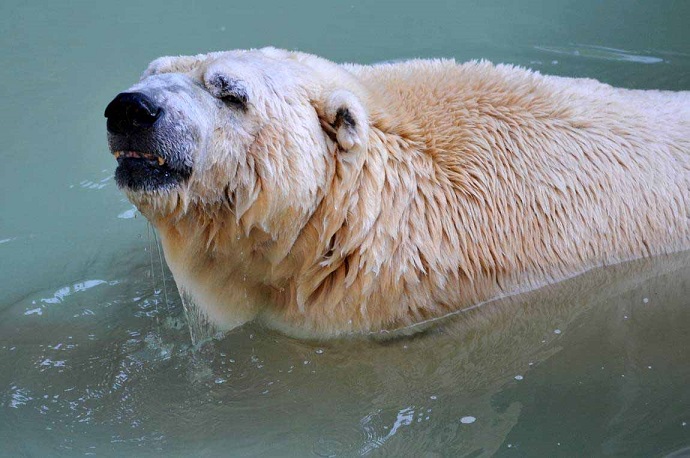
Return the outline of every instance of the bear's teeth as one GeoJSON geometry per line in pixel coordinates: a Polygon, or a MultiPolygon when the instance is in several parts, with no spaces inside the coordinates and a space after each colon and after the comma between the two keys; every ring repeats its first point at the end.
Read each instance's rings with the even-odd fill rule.
{"type": "Polygon", "coordinates": [[[159,166],[162,166],[165,162],[165,160],[161,157],[159,157],[157,158],[159,166]]]}
{"type": "Polygon", "coordinates": [[[113,153],[115,158],[118,159],[123,153],[121,151],[117,151],[113,153]]]}

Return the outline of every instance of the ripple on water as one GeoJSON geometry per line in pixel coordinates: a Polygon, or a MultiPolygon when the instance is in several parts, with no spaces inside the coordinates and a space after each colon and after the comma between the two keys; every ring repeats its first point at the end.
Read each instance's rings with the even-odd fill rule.
{"type": "Polygon", "coordinates": [[[132,208],[122,212],[117,215],[117,218],[122,219],[131,219],[136,217],[137,211],[136,207],[132,207],[132,208]]]}
{"type": "Polygon", "coordinates": [[[88,280],[85,280],[61,287],[53,293],[52,297],[46,297],[37,299],[32,301],[32,306],[38,305],[38,307],[30,307],[25,310],[24,315],[42,315],[42,309],[47,305],[59,304],[65,301],[68,297],[78,293],[86,291],[101,285],[108,285],[113,286],[119,284],[120,282],[116,280],[110,281],[99,279],[92,279],[88,280]]]}
{"type": "Polygon", "coordinates": [[[600,59],[612,61],[619,61],[632,62],[644,64],[656,64],[665,62],[664,58],[648,55],[643,55],[636,52],[614,48],[592,45],[579,44],[570,46],[535,46],[534,48],[540,51],[557,54],[578,57],[600,59]]]}
{"type": "Polygon", "coordinates": [[[352,424],[351,423],[345,424],[341,421],[336,424],[329,424],[327,428],[323,428],[319,433],[317,438],[312,448],[314,454],[321,457],[330,457],[355,454],[359,451],[360,445],[370,439],[365,430],[358,428],[356,423],[352,424]]]}
{"type": "Polygon", "coordinates": [[[3,404],[11,408],[18,409],[22,407],[27,405],[33,398],[29,390],[21,387],[17,385],[12,385],[9,390],[9,392],[6,400],[3,400],[3,404]]]}

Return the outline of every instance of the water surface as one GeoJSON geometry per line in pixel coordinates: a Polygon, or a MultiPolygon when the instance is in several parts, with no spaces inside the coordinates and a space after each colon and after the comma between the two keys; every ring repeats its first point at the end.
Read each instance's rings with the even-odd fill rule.
{"type": "Polygon", "coordinates": [[[687,450],[690,445],[690,254],[684,253],[605,268],[536,292],[499,301],[447,319],[420,335],[386,341],[301,342],[252,325],[198,348],[191,348],[179,298],[145,222],[117,190],[112,179],[115,163],[107,152],[103,108],[117,92],[131,85],[153,57],[269,45],[313,52],[335,60],[363,63],[418,57],[453,57],[460,61],[483,58],[527,66],[548,74],[596,78],[611,84],[631,88],[690,89],[690,2],[501,1],[441,3],[333,2],[145,2],[23,2],[11,0],[0,4],[0,96],[4,108],[0,113],[0,389],[0,453],[4,455],[125,455],[342,456],[365,455],[406,456],[662,456],[687,450]]]}

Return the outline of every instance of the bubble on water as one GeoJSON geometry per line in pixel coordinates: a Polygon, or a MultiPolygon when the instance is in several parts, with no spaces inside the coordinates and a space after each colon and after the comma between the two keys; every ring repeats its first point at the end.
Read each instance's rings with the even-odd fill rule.
{"type": "Polygon", "coordinates": [[[318,349],[317,350],[316,348],[315,353],[319,354],[323,354],[324,352],[324,350],[320,348],[318,349]]]}
{"type": "Polygon", "coordinates": [[[646,297],[642,299],[643,303],[647,304],[649,301],[650,300],[646,297]]]}
{"type": "Polygon", "coordinates": [[[465,416],[460,419],[460,421],[461,423],[466,424],[471,424],[475,422],[476,421],[476,417],[470,416],[465,416]]]}
{"type": "Polygon", "coordinates": [[[524,380],[522,379],[525,378],[521,375],[517,375],[513,378],[518,381],[524,380]]]}
{"type": "Polygon", "coordinates": [[[553,331],[555,335],[556,333],[557,335],[562,333],[563,332],[559,329],[556,329],[553,331]]]}

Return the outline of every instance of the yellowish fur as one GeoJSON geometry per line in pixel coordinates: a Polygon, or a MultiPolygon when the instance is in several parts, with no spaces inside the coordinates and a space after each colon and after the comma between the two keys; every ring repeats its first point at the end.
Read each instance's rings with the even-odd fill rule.
{"type": "Polygon", "coordinates": [[[321,337],[395,329],[453,312],[492,298],[558,281],[593,267],[690,248],[690,93],[621,90],[595,81],[545,76],[517,67],[479,62],[459,64],[449,60],[421,60],[370,66],[338,65],[312,55],[269,49],[154,60],[145,76],[182,72],[202,84],[210,71],[222,71],[241,76],[251,87],[251,106],[238,126],[213,118],[211,140],[200,148],[191,180],[177,189],[162,193],[127,192],[130,198],[160,232],[167,261],[177,282],[219,327],[227,330],[255,318],[292,336],[321,337]],[[344,108],[355,123],[348,125],[339,116],[344,108]]]}

